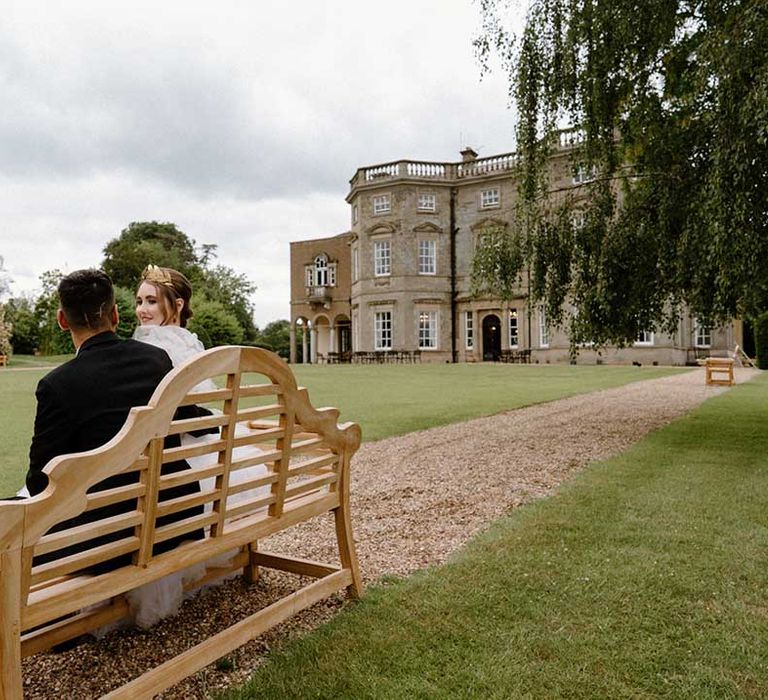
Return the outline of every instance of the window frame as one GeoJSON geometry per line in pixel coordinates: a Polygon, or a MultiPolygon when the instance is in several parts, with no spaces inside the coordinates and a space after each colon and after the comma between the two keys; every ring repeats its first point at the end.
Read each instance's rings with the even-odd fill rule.
{"type": "Polygon", "coordinates": [[[424,212],[437,212],[437,203],[436,194],[432,192],[419,192],[417,195],[417,211],[424,212]]]}
{"type": "Polygon", "coordinates": [[[325,287],[329,286],[329,265],[327,257],[323,254],[315,256],[313,263],[313,286],[318,287],[325,287]]]}
{"type": "Polygon", "coordinates": [[[639,331],[637,336],[633,344],[634,346],[643,347],[649,347],[655,345],[655,332],[645,329],[639,331]]]}
{"type": "Polygon", "coordinates": [[[474,350],[474,315],[472,311],[466,311],[464,314],[464,328],[465,350],[474,350]]]}
{"type": "Polygon", "coordinates": [[[539,348],[548,348],[551,340],[551,334],[546,315],[546,311],[543,306],[539,306],[538,311],[539,348]]]}
{"type": "Polygon", "coordinates": [[[500,188],[496,187],[480,190],[480,209],[491,209],[500,207],[500,203],[501,193],[500,188]],[[493,193],[495,193],[495,198],[488,197],[493,193]]]}
{"type": "Polygon", "coordinates": [[[355,245],[352,248],[352,282],[355,282],[359,280],[359,271],[360,273],[359,264],[359,246],[355,245]]]}
{"type": "Polygon", "coordinates": [[[373,195],[371,199],[372,203],[372,212],[373,216],[378,216],[388,214],[391,212],[391,197],[389,193],[384,193],[386,194],[373,195]]]}
{"type": "Polygon", "coordinates": [[[437,261],[437,241],[434,239],[419,239],[417,244],[418,248],[417,253],[417,271],[419,275],[436,275],[437,261]],[[423,255],[423,246],[431,250],[430,255],[423,255]],[[431,270],[429,265],[422,265],[423,261],[431,262],[431,270]]]}
{"type": "Polygon", "coordinates": [[[374,312],[374,349],[378,351],[383,350],[392,350],[393,325],[393,314],[391,309],[385,309],[374,312]],[[388,339],[388,344],[383,343],[388,339]]]}
{"type": "Polygon", "coordinates": [[[509,343],[510,349],[515,349],[519,348],[519,316],[517,308],[509,309],[508,316],[509,343]],[[513,335],[512,331],[513,329],[513,321],[514,321],[514,337],[513,335]],[[512,342],[513,338],[513,336],[516,342],[512,342]]]}
{"type": "Polygon", "coordinates": [[[595,165],[592,165],[589,169],[589,173],[586,163],[578,163],[573,167],[572,174],[572,185],[582,185],[594,181],[597,176],[597,170],[595,165]]]}
{"type": "Polygon", "coordinates": [[[696,318],[694,322],[694,347],[696,348],[707,349],[712,347],[712,326],[706,326],[701,323],[700,319],[696,318]],[[702,342],[702,339],[706,339],[706,342],[702,342]]]}
{"type": "Polygon", "coordinates": [[[418,348],[421,350],[437,350],[439,345],[438,338],[438,311],[435,309],[417,309],[418,339],[418,348]]]}
{"type": "Polygon", "coordinates": [[[391,276],[392,264],[392,253],[391,240],[387,237],[373,241],[374,247],[374,253],[373,257],[374,267],[374,277],[386,277],[391,276]],[[386,248],[386,255],[382,254],[386,248]]]}

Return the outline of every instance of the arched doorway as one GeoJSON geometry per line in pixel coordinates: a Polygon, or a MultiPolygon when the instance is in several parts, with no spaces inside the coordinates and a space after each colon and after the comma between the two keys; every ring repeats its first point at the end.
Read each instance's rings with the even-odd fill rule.
{"type": "Polygon", "coordinates": [[[499,317],[494,314],[490,314],[485,316],[482,322],[483,356],[483,360],[488,361],[494,361],[498,360],[501,350],[501,323],[499,317]]]}

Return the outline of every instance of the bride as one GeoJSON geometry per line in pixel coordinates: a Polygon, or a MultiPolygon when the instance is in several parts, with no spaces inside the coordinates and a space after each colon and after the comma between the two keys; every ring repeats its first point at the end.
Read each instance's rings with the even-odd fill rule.
{"type": "MultiPolygon", "coordinates": [[[[136,297],[136,314],[139,324],[134,333],[134,338],[164,349],[175,366],[204,351],[204,347],[196,335],[185,328],[192,315],[191,305],[192,287],[186,277],[176,270],[149,265],[142,274],[136,297]]],[[[177,612],[184,597],[184,588],[191,586],[205,574],[205,565],[201,564],[139,588],[127,594],[134,622],[138,627],[146,628],[177,612]]],[[[267,475],[267,466],[262,464],[235,471],[230,473],[230,486],[267,475]]],[[[181,438],[182,446],[197,445],[207,441],[217,441],[219,437],[217,428],[213,434],[183,434],[181,438]]],[[[186,459],[192,469],[202,469],[217,463],[218,456],[216,452],[186,459]]],[[[236,500],[249,500],[269,493],[269,485],[228,497],[229,504],[236,500]]],[[[215,488],[215,478],[201,479],[202,492],[211,491],[215,488]]],[[[217,388],[210,379],[195,388],[204,391],[217,388]]],[[[240,452],[250,450],[260,451],[258,446],[236,448],[238,459],[247,456],[240,452]]],[[[205,510],[212,509],[209,502],[205,510]]]]}

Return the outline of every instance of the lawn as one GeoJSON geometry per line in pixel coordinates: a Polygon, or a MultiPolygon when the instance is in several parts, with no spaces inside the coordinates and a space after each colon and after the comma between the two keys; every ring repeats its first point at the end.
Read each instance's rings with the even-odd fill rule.
{"type": "Polygon", "coordinates": [[[456,554],[450,562],[402,580],[389,579],[369,588],[363,601],[348,606],[326,626],[274,653],[245,688],[225,695],[228,700],[283,698],[584,698],[765,698],[768,687],[768,605],[768,431],[768,374],[708,401],[690,415],[653,434],[622,455],[590,466],[550,498],[516,509],[456,554]]]}
{"type": "MultiPolygon", "coordinates": [[[[649,379],[685,370],[676,368],[609,366],[455,364],[294,366],[298,382],[309,389],[310,396],[315,406],[337,406],[341,411],[340,421],[354,420],[362,425],[364,440],[372,440],[495,413],[586,392],[617,386],[642,379],[649,379]]],[[[29,369],[22,372],[0,371],[0,441],[0,494],[11,495],[21,486],[27,466],[28,449],[33,427],[35,408],[34,390],[37,382],[48,369],[29,369]]]]}

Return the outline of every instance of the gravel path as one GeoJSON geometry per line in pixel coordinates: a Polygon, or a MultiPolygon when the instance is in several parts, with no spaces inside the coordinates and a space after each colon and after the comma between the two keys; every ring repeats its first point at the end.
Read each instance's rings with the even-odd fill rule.
{"type": "MultiPolygon", "coordinates": [[[[385,574],[402,575],[439,563],[510,508],[550,494],[564,480],[590,462],[619,453],[651,432],[693,409],[704,400],[728,389],[705,386],[703,368],[690,372],[565,399],[497,415],[364,444],[353,461],[351,493],[354,531],[363,578],[370,583],[385,574]]],[[[269,571],[253,587],[235,579],[185,603],[180,614],[147,631],[132,630],[113,633],[99,642],[88,642],[69,652],[40,654],[24,661],[26,698],[94,698],[139,673],[142,669],[207,637],[296,587],[299,578],[269,571]]],[[[207,669],[166,692],[163,698],[208,698],[216,690],[239,683],[262,661],[271,647],[300,630],[309,629],[331,617],[344,602],[340,595],[317,605],[232,654],[227,668],[207,669]]],[[[283,550],[308,558],[334,561],[336,549],[330,517],[283,532],[263,542],[264,549],[283,550]]],[[[749,380],[758,370],[736,369],[736,382],[749,380]]]]}

